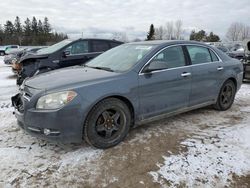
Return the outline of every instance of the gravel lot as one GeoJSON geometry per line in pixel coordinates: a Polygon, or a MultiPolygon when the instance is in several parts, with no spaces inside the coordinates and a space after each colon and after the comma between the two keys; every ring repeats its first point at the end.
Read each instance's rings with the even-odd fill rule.
{"type": "Polygon", "coordinates": [[[116,147],[106,150],[93,149],[83,142],[81,145],[58,145],[32,137],[21,130],[17,125],[16,120],[12,113],[13,109],[10,104],[10,96],[14,95],[18,90],[15,85],[15,79],[10,67],[4,65],[0,56],[0,187],[104,187],[191,187],[226,187],[250,187],[250,95],[250,83],[245,83],[237,95],[235,103],[231,109],[225,112],[218,112],[208,107],[142,126],[132,130],[124,142],[116,147]]]}

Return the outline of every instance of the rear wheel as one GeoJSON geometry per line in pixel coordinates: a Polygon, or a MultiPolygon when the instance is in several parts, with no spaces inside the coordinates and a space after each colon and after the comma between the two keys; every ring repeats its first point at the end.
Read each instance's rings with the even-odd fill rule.
{"type": "Polygon", "coordinates": [[[122,141],[126,136],[128,134],[131,123],[131,114],[129,109],[127,105],[122,101],[118,99],[114,98],[108,98],[98,103],[90,112],[86,120],[84,127],[84,139],[91,145],[95,147],[105,149],[116,145],[122,141]]]}
{"type": "Polygon", "coordinates": [[[220,92],[219,96],[215,105],[214,106],[215,109],[222,111],[228,110],[232,105],[234,101],[236,92],[236,88],[235,83],[231,80],[227,80],[223,85],[220,92]]]}

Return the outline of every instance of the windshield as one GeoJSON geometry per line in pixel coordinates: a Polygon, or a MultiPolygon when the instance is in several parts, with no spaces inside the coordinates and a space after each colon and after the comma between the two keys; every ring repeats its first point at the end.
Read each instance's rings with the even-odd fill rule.
{"type": "Polygon", "coordinates": [[[37,54],[48,54],[53,53],[62,48],[71,42],[73,41],[67,39],[65,40],[64,40],[51,46],[44,48],[41,49],[37,51],[37,54]]]}
{"type": "Polygon", "coordinates": [[[116,72],[123,72],[127,71],[132,68],[135,64],[147,54],[153,47],[152,45],[143,45],[129,44],[126,44],[119,46],[108,51],[97,57],[88,63],[87,64],[88,67],[98,68],[102,68],[109,69],[116,72]]]}

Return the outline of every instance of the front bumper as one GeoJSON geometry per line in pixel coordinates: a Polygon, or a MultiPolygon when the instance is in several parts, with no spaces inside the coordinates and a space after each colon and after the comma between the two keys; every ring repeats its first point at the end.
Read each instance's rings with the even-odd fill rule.
{"type": "Polygon", "coordinates": [[[46,140],[63,143],[82,143],[83,124],[82,120],[83,116],[79,109],[79,105],[73,104],[70,105],[65,108],[60,109],[56,110],[37,110],[33,108],[25,109],[24,103],[29,102],[24,99],[21,94],[17,94],[16,96],[12,97],[12,103],[15,109],[15,116],[17,119],[18,125],[30,134],[41,139],[46,140]]]}

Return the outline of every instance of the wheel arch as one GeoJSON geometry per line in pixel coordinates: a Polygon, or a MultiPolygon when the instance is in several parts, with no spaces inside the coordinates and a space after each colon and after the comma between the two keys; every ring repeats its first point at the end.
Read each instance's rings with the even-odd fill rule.
{"type": "Polygon", "coordinates": [[[99,103],[104,100],[111,98],[115,98],[120,100],[125,103],[128,107],[130,111],[131,115],[131,126],[133,126],[135,122],[135,110],[134,106],[130,100],[126,97],[121,95],[112,95],[108,96],[104,96],[106,97],[100,99],[97,101],[92,105],[91,106],[88,110],[88,113],[87,111],[85,119],[83,123],[84,124],[89,114],[94,107],[99,103]]]}
{"type": "Polygon", "coordinates": [[[231,77],[227,79],[224,83],[229,80],[233,81],[234,85],[235,83],[236,90],[238,87],[236,78],[232,77],[231,77]]]}

